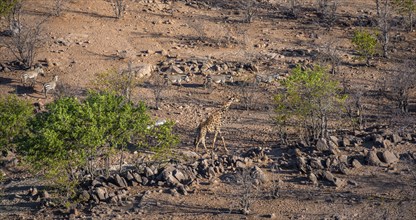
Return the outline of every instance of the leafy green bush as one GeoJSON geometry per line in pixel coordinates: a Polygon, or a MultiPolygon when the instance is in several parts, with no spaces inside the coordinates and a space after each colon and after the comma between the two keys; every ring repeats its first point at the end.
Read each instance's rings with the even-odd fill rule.
{"type": "Polygon", "coordinates": [[[26,127],[28,119],[33,115],[33,106],[28,102],[19,98],[15,95],[9,95],[4,97],[0,97],[0,151],[14,150],[15,144],[16,139],[20,134],[26,127]]]}
{"type": "Polygon", "coordinates": [[[107,172],[109,167],[108,159],[115,150],[122,150],[134,139],[139,140],[138,147],[147,147],[158,150],[166,150],[175,143],[176,136],[172,134],[172,124],[165,125],[149,128],[153,124],[147,112],[146,106],[141,102],[136,105],[123,97],[111,92],[105,93],[91,92],[83,102],[71,97],[61,98],[46,106],[47,112],[39,114],[30,123],[30,132],[28,132],[22,145],[21,152],[25,154],[27,160],[38,170],[44,170],[49,177],[53,178],[58,185],[64,186],[65,191],[70,192],[79,180],[78,172],[82,170],[94,175],[95,170],[102,167],[95,167],[93,159],[107,159],[107,172]],[[151,134],[158,144],[150,146],[148,139],[151,134]]]}
{"type": "Polygon", "coordinates": [[[21,2],[21,0],[1,0],[0,3],[0,16],[6,16],[10,13],[17,3],[21,2]]]}
{"type": "Polygon", "coordinates": [[[276,121],[284,141],[288,130],[292,129],[297,130],[300,138],[308,143],[319,138],[326,138],[328,134],[328,122],[335,116],[334,113],[339,111],[341,105],[345,98],[340,95],[340,89],[337,81],[331,80],[329,75],[324,68],[317,66],[311,69],[302,69],[299,65],[283,83],[286,89],[286,91],[275,96],[276,110],[276,121]]]}
{"type": "Polygon", "coordinates": [[[359,30],[354,32],[354,35],[352,39],[352,43],[353,43],[359,55],[358,58],[362,60],[366,60],[366,65],[370,67],[370,60],[372,59],[376,52],[376,50],[379,44],[377,39],[377,35],[373,33],[371,33],[365,30],[359,30]]]}

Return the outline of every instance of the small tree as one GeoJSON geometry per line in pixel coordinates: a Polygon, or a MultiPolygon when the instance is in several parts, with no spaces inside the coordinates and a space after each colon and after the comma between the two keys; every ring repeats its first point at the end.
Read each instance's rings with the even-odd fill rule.
{"type": "Polygon", "coordinates": [[[416,12],[416,1],[412,0],[393,0],[393,5],[399,13],[404,14],[408,16],[408,20],[409,28],[408,27],[409,32],[411,32],[413,31],[414,19],[414,15],[416,12]]]}
{"type": "Polygon", "coordinates": [[[54,15],[58,17],[60,16],[64,6],[64,4],[66,0],[55,0],[54,11],[54,15]]]}
{"type": "Polygon", "coordinates": [[[395,102],[396,102],[399,109],[402,114],[408,113],[409,107],[409,102],[411,90],[415,88],[416,84],[416,77],[415,64],[413,64],[408,61],[401,67],[397,69],[401,69],[392,73],[389,77],[388,84],[391,89],[392,97],[395,102]]]}
{"type": "Polygon", "coordinates": [[[388,59],[388,47],[390,40],[390,36],[389,34],[391,27],[390,23],[391,19],[391,8],[390,1],[388,0],[383,0],[378,18],[378,23],[379,29],[381,33],[381,40],[383,52],[383,56],[388,59]]]}
{"type": "Polygon", "coordinates": [[[112,91],[127,98],[129,101],[131,98],[131,94],[133,89],[141,83],[141,81],[135,77],[135,73],[132,66],[132,62],[129,62],[127,69],[117,71],[116,69],[110,69],[106,71],[96,74],[97,79],[92,83],[98,90],[103,91],[112,91]]]}
{"type": "Polygon", "coordinates": [[[336,13],[338,6],[338,0],[317,0],[317,13],[320,18],[324,21],[327,26],[327,29],[330,30],[337,18],[336,13]]]}
{"type": "Polygon", "coordinates": [[[158,74],[156,75],[155,75],[153,83],[151,86],[151,88],[153,92],[155,100],[155,108],[159,110],[160,109],[160,105],[162,100],[162,94],[163,92],[166,88],[165,84],[164,86],[164,81],[162,77],[158,74]]]}
{"type": "Polygon", "coordinates": [[[27,129],[27,125],[29,118],[33,116],[34,109],[32,105],[26,101],[19,98],[15,95],[7,95],[9,96],[0,97],[0,151],[14,150],[15,146],[16,138],[19,138],[23,130],[27,129]]]}
{"type": "Polygon", "coordinates": [[[331,41],[331,40],[324,44],[320,53],[317,57],[318,61],[324,63],[329,63],[329,64],[331,68],[331,73],[335,75],[338,70],[338,68],[341,62],[341,56],[337,45],[335,41],[331,41]]]}
{"type": "Polygon", "coordinates": [[[245,19],[243,20],[248,23],[252,23],[254,19],[258,12],[259,8],[259,3],[255,0],[243,0],[239,2],[239,3],[241,7],[244,11],[245,19]]]}
{"type": "Polygon", "coordinates": [[[312,69],[303,69],[298,66],[289,77],[282,83],[285,87],[286,91],[275,96],[276,110],[276,121],[278,126],[286,129],[293,128],[299,131],[300,138],[307,143],[322,138],[328,138],[328,123],[337,115],[333,113],[339,112],[344,101],[345,97],[340,95],[340,89],[337,81],[331,80],[329,75],[323,67],[316,66],[312,69]]]}
{"type": "Polygon", "coordinates": [[[357,51],[359,56],[358,57],[360,60],[365,59],[366,61],[366,65],[370,67],[370,61],[376,52],[376,49],[378,45],[378,43],[376,35],[365,30],[359,30],[354,32],[354,35],[352,39],[352,43],[354,44],[355,48],[357,51]]]}
{"type": "Polygon", "coordinates": [[[16,24],[18,28],[16,32],[12,30],[13,34],[10,38],[3,38],[2,42],[12,53],[18,61],[20,61],[22,65],[26,68],[30,68],[34,63],[35,58],[37,54],[37,52],[41,45],[43,40],[42,35],[43,32],[42,25],[46,20],[44,20],[33,26],[25,25],[21,24],[20,21],[16,24]]]}
{"type": "Polygon", "coordinates": [[[118,19],[122,18],[126,9],[126,4],[125,0],[112,0],[112,3],[116,18],[118,19]]]}

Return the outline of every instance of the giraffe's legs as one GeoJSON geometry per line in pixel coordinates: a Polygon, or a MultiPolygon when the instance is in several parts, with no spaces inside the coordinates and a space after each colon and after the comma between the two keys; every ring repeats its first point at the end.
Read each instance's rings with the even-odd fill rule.
{"type": "Polygon", "coordinates": [[[215,150],[215,144],[217,136],[219,132],[219,130],[216,130],[214,136],[213,142],[213,146],[212,149],[215,150]]]}
{"type": "Polygon", "coordinates": [[[222,135],[221,131],[219,131],[219,133],[221,137],[225,151],[228,152],[228,149],[226,147],[225,141],[223,136],[222,135]]]}

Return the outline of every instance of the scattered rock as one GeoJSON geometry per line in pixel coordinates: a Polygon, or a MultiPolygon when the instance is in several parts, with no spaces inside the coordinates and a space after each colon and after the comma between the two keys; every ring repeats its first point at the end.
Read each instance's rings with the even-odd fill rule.
{"type": "Polygon", "coordinates": [[[356,159],[355,158],[352,162],[352,166],[357,169],[360,169],[362,166],[362,164],[356,159]]]}
{"type": "Polygon", "coordinates": [[[380,159],[384,160],[382,161],[388,164],[393,164],[399,161],[399,159],[390,151],[384,151],[382,154],[382,158],[380,159]]]}
{"type": "Polygon", "coordinates": [[[268,180],[267,176],[266,175],[258,166],[254,166],[251,171],[251,176],[255,178],[256,179],[258,184],[263,184],[267,182],[268,180]]]}
{"type": "Polygon", "coordinates": [[[108,198],[107,191],[104,187],[97,187],[95,190],[97,196],[99,200],[104,201],[108,198]]]}
{"type": "Polygon", "coordinates": [[[324,138],[320,138],[322,139],[319,139],[316,145],[316,149],[319,151],[325,151],[329,150],[329,147],[326,140],[324,138]]]}
{"type": "Polygon", "coordinates": [[[311,172],[310,172],[308,176],[308,178],[312,183],[314,185],[318,185],[318,180],[315,174],[311,172]]]}
{"type": "Polygon", "coordinates": [[[367,157],[367,162],[369,165],[376,166],[380,166],[382,163],[378,157],[377,154],[377,152],[373,150],[372,150],[368,152],[367,157]]]}
{"type": "Polygon", "coordinates": [[[116,174],[114,178],[115,178],[115,183],[120,187],[126,187],[128,186],[126,180],[118,174],[116,174]]]}

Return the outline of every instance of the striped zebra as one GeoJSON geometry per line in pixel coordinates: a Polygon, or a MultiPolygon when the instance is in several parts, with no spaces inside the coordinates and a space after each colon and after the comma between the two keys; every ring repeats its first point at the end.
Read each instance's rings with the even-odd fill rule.
{"type": "Polygon", "coordinates": [[[43,89],[42,92],[44,92],[45,98],[47,98],[47,94],[50,90],[54,90],[55,91],[58,79],[58,77],[56,74],[54,77],[54,80],[46,83],[43,85],[43,89]]]}
{"type": "Polygon", "coordinates": [[[40,67],[38,67],[33,70],[29,71],[28,71],[22,75],[22,82],[23,86],[27,86],[26,85],[30,79],[32,81],[30,85],[33,86],[36,82],[37,76],[38,78],[38,74],[44,75],[44,70],[40,67]]]}

